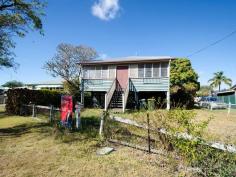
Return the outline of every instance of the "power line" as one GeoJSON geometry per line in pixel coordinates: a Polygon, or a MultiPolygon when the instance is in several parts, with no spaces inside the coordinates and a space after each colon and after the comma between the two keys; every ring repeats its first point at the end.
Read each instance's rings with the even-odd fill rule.
{"type": "Polygon", "coordinates": [[[230,37],[236,33],[236,30],[235,30],[230,33],[226,35],[220,39],[202,48],[196,51],[191,54],[187,55],[187,57],[190,57],[203,51],[206,50],[211,47],[221,42],[230,37]]]}

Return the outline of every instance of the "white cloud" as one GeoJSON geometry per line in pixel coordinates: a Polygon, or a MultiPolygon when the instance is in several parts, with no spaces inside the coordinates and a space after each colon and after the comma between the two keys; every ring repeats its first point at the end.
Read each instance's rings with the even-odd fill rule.
{"type": "Polygon", "coordinates": [[[101,20],[105,20],[107,21],[115,18],[120,8],[119,5],[119,0],[98,0],[97,3],[96,1],[92,7],[92,14],[97,17],[101,19],[101,20]]]}

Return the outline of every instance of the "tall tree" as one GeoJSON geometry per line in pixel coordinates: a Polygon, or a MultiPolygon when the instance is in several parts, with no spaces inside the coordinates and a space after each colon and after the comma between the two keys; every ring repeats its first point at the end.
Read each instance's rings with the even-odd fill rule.
{"type": "Polygon", "coordinates": [[[50,60],[45,63],[44,68],[47,71],[54,77],[60,76],[58,77],[60,77],[66,81],[66,84],[69,84],[69,90],[79,90],[79,85],[78,80],[81,74],[81,69],[78,63],[81,62],[95,59],[98,55],[95,49],[86,46],[80,45],[82,46],[74,46],[70,44],[66,44],[62,43],[57,46],[57,50],[55,55],[50,60]]]}
{"type": "Polygon", "coordinates": [[[2,85],[4,87],[14,88],[17,87],[22,87],[24,84],[21,82],[14,80],[13,81],[9,81],[2,85]]]}
{"type": "Polygon", "coordinates": [[[221,91],[221,87],[222,83],[224,83],[229,86],[233,85],[232,84],[232,80],[231,79],[226,77],[225,75],[224,77],[224,73],[225,72],[222,71],[214,73],[214,77],[207,82],[209,82],[211,87],[213,88],[218,87],[218,90],[221,91]]]}
{"type": "Polygon", "coordinates": [[[0,69],[3,67],[12,67],[17,65],[14,61],[14,52],[12,51],[15,46],[15,44],[12,38],[14,36],[24,37],[29,30],[36,30],[43,34],[43,30],[41,18],[44,15],[43,10],[45,6],[45,2],[38,0],[0,0],[0,69]]]}
{"type": "Polygon", "coordinates": [[[194,95],[195,97],[197,91],[199,90],[200,84],[198,81],[198,74],[196,73],[192,67],[190,60],[185,58],[180,58],[171,62],[170,76],[171,92],[171,97],[173,106],[178,106],[182,107],[183,106],[188,107],[192,107],[194,103],[194,95]]]}

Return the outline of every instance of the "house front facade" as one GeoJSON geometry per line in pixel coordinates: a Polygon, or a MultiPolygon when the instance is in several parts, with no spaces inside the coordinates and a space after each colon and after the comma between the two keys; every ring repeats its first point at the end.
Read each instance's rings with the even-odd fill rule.
{"type": "Polygon", "coordinates": [[[140,99],[148,95],[155,94],[165,95],[166,104],[166,108],[170,110],[170,62],[176,58],[170,57],[161,57],[157,56],[149,57],[133,56],[135,57],[129,57],[106,60],[92,61],[80,63],[82,69],[81,86],[81,102],[84,103],[84,92],[91,92],[93,96],[99,98],[97,99],[105,110],[112,108],[120,108],[124,111],[126,108],[128,100],[132,100],[134,107],[137,107],[140,99]]]}

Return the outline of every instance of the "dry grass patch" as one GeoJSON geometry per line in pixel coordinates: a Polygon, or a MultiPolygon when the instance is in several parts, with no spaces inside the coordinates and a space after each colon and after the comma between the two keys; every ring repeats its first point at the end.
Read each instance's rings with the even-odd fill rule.
{"type": "Polygon", "coordinates": [[[213,140],[221,141],[227,143],[232,143],[236,145],[236,111],[234,110],[232,110],[228,117],[227,110],[212,110],[214,111],[206,110],[195,110],[197,113],[197,120],[205,120],[210,117],[214,118],[210,121],[210,122],[206,130],[206,134],[208,139],[213,140]]]}
{"type": "MultiPolygon", "coordinates": [[[[205,138],[211,141],[221,141],[227,143],[231,143],[236,145],[236,110],[232,110],[228,117],[228,111],[226,110],[215,110],[211,111],[206,109],[197,109],[193,110],[196,114],[195,122],[205,121],[210,118],[212,118],[212,120],[210,121],[208,126],[205,131],[205,138]]],[[[146,123],[147,111],[142,111],[138,112],[132,111],[134,112],[129,112],[117,114],[117,116],[119,116],[130,119],[135,120],[141,123],[146,123]]],[[[166,110],[159,110],[157,111],[148,111],[148,112],[150,116],[150,120],[151,124],[157,123],[156,122],[157,116],[163,115],[165,116],[167,112],[166,110]]]]}
{"type": "Polygon", "coordinates": [[[134,150],[130,148],[116,146],[116,151],[106,156],[97,156],[96,151],[100,146],[100,142],[97,133],[98,129],[97,124],[92,122],[99,117],[100,110],[85,110],[84,114],[82,114],[82,119],[87,119],[83,121],[84,125],[84,129],[82,131],[73,133],[67,132],[64,134],[50,126],[46,123],[37,121],[30,118],[18,117],[19,116],[9,117],[5,116],[0,119],[0,172],[1,170],[0,176],[64,176],[172,176],[181,172],[177,171],[178,161],[170,159],[166,157],[157,155],[149,155],[143,152],[134,150]]]}

